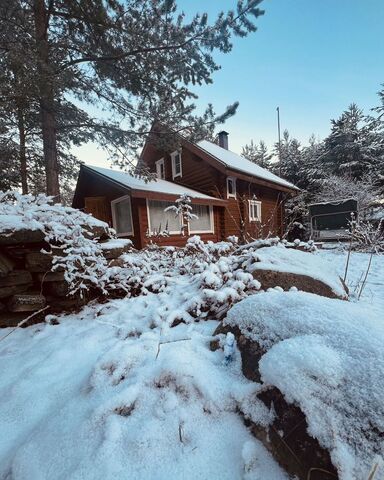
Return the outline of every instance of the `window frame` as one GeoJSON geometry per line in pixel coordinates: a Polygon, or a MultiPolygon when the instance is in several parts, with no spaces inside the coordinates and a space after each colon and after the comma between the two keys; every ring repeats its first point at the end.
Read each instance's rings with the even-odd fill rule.
{"type": "Polygon", "coordinates": [[[172,170],[172,178],[174,179],[178,177],[182,177],[182,159],[181,150],[176,150],[170,154],[171,158],[172,170]],[[180,161],[180,172],[178,173],[176,173],[176,164],[175,160],[177,155],[179,155],[180,161]]]}
{"type": "Polygon", "coordinates": [[[165,163],[164,158],[161,158],[155,162],[156,168],[156,173],[157,179],[165,179],[165,163]],[[161,164],[163,169],[163,174],[164,176],[159,176],[159,170],[161,173],[161,167],[160,169],[161,164]]]}
{"type": "Polygon", "coordinates": [[[190,227],[190,220],[188,223],[188,233],[191,234],[213,234],[214,232],[214,221],[213,206],[211,205],[205,204],[201,204],[201,205],[210,207],[209,208],[210,226],[211,226],[210,230],[204,230],[206,231],[200,230],[191,230],[190,227]]]}
{"type": "Polygon", "coordinates": [[[237,177],[229,176],[228,176],[226,180],[227,194],[227,198],[235,198],[237,197],[236,178],[237,177]],[[229,190],[228,185],[231,180],[233,187],[233,189],[232,187],[233,193],[229,193],[229,190]]]}
{"type": "MultiPolygon", "coordinates": [[[[168,202],[168,200],[150,199],[147,198],[146,201],[147,218],[148,224],[148,231],[150,235],[154,235],[154,231],[152,231],[150,217],[149,201],[159,202],[164,201],[164,202],[168,202]]],[[[179,214],[180,228],[178,231],[168,231],[169,236],[170,235],[181,235],[182,223],[180,216],[181,217],[179,214]]],[[[169,202],[170,206],[174,204],[173,202],[169,202]]]]}
{"type": "Polygon", "coordinates": [[[121,197],[120,197],[111,201],[111,206],[112,216],[113,228],[115,229],[117,237],[124,236],[134,236],[134,229],[133,222],[131,195],[126,195],[121,197]],[[125,200],[129,200],[129,212],[131,220],[132,231],[130,232],[122,232],[118,233],[116,228],[117,226],[116,215],[116,211],[115,209],[117,204],[125,200]]]}
{"type": "Polygon", "coordinates": [[[249,200],[248,201],[248,209],[249,221],[252,222],[261,222],[262,216],[262,202],[258,200],[251,199],[249,200]],[[257,206],[257,211],[259,215],[256,217],[255,218],[252,214],[252,208],[253,206],[257,206]]]}

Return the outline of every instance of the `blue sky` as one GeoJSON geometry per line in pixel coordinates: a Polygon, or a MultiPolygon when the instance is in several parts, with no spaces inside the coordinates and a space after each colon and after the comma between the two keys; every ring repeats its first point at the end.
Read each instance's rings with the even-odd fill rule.
{"type": "MultiPolygon", "coordinates": [[[[217,112],[222,112],[226,106],[237,100],[240,104],[237,114],[225,124],[224,128],[230,133],[230,149],[239,153],[243,145],[253,139],[257,141],[263,138],[270,146],[277,140],[276,107],[280,106],[282,129],[287,128],[291,134],[305,144],[312,133],[322,139],[329,131],[331,118],[335,118],[353,101],[367,111],[378,104],[377,92],[384,81],[384,0],[265,0],[260,4],[266,14],[257,20],[258,31],[244,39],[235,38],[233,51],[226,55],[215,55],[222,68],[213,76],[214,84],[196,89],[199,95],[198,106],[202,108],[209,102],[213,104],[217,112]]],[[[213,20],[218,11],[228,9],[236,5],[236,0],[179,0],[178,5],[188,14],[207,11],[213,20]]],[[[103,152],[85,146],[77,150],[81,159],[89,163],[105,164],[103,152]]]]}

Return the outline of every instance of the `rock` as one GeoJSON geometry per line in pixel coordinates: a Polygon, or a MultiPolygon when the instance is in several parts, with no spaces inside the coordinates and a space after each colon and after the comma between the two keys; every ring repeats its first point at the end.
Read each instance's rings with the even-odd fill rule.
{"type": "Polygon", "coordinates": [[[46,303],[46,300],[44,296],[39,294],[19,294],[12,296],[8,303],[8,307],[9,311],[14,312],[30,312],[37,311],[45,307],[46,303]]]}
{"type": "Polygon", "coordinates": [[[123,258],[114,258],[116,259],[112,259],[109,263],[109,266],[112,267],[124,267],[125,262],[124,262],[123,258]]]}
{"type": "Polygon", "coordinates": [[[32,284],[32,277],[31,273],[25,270],[13,270],[5,277],[0,277],[0,298],[6,298],[11,296],[15,294],[25,292],[32,284]]]}
{"type": "Polygon", "coordinates": [[[112,259],[116,259],[124,253],[128,252],[132,248],[132,243],[130,240],[120,239],[112,239],[107,241],[100,244],[100,246],[102,249],[104,257],[108,260],[112,259]]]}
{"type": "Polygon", "coordinates": [[[59,282],[64,281],[64,271],[54,271],[56,272],[37,273],[36,276],[37,280],[41,283],[41,282],[45,283],[50,282],[59,282]]]}
{"type": "Polygon", "coordinates": [[[50,311],[55,312],[60,312],[64,310],[72,310],[80,308],[87,304],[89,302],[89,298],[85,295],[83,299],[78,296],[74,296],[63,298],[59,298],[55,297],[47,296],[47,302],[50,306],[50,311]]]}
{"type": "Polygon", "coordinates": [[[5,287],[17,285],[28,284],[32,283],[32,277],[31,273],[25,270],[15,270],[11,272],[5,277],[1,278],[0,279],[0,288],[5,287]]]}
{"type": "Polygon", "coordinates": [[[65,297],[68,295],[69,291],[69,287],[67,282],[65,281],[53,281],[47,283],[44,288],[45,291],[48,295],[60,297],[65,297]]]}
{"type": "Polygon", "coordinates": [[[47,272],[51,270],[52,266],[52,255],[39,252],[28,252],[25,257],[25,264],[27,269],[31,272],[47,272]]]}
{"type": "Polygon", "coordinates": [[[348,292],[346,287],[340,278],[340,284],[344,286],[345,293],[344,295],[340,295],[333,290],[330,286],[322,281],[307,275],[290,272],[281,271],[277,271],[270,269],[258,268],[256,267],[252,273],[253,273],[254,278],[260,282],[263,289],[272,288],[278,286],[287,291],[292,287],[295,287],[299,290],[330,298],[345,299],[347,298],[348,292]]]}
{"type": "Polygon", "coordinates": [[[15,285],[7,287],[0,287],[0,299],[3,299],[19,293],[22,293],[28,290],[32,285],[32,283],[28,283],[30,284],[16,285],[15,285]]]}
{"type": "Polygon", "coordinates": [[[3,277],[10,273],[14,268],[14,263],[9,256],[4,253],[0,252],[0,277],[3,277]]]}
{"type": "Polygon", "coordinates": [[[248,426],[255,437],[260,440],[278,462],[290,476],[303,480],[333,480],[338,478],[337,471],[333,465],[328,451],[321,447],[318,441],[307,433],[308,427],[305,416],[299,408],[292,404],[287,403],[280,391],[274,387],[263,392],[258,394],[258,398],[270,409],[273,408],[275,413],[275,420],[266,428],[248,421],[248,426]]]}
{"type": "MultiPolygon", "coordinates": [[[[30,313],[24,312],[5,312],[0,314],[0,328],[15,327],[21,322],[30,316],[30,313]]],[[[44,321],[45,317],[47,313],[46,311],[39,313],[35,315],[21,326],[24,328],[44,321]]]]}
{"type": "MultiPolygon", "coordinates": [[[[337,478],[337,472],[332,463],[328,451],[322,448],[317,440],[310,436],[307,431],[307,424],[305,416],[299,408],[292,404],[287,403],[280,391],[276,388],[272,387],[256,395],[269,409],[274,409],[276,416],[272,424],[267,427],[260,426],[246,418],[245,422],[255,437],[260,440],[278,462],[290,475],[302,480],[332,480],[337,478]]],[[[242,371],[245,377],[252,381],[261,382],[261,378],[259,370],[259,362],[265,351],[261,346],[242,335],[238,327],[225,325],[221,322],[215,331],[214,336],[231,332],[235,335],[237,346],[241,354],[242,362],[242,371]]],[[[221,341],[217,338],[211,341],[210,348],[214,350],[220,348],[221,341]]]]}
{"type": "Polygon", "coordinates": [[[2,231],[0,234],[0,246],[5,245],[27,244],[43,242],[45,237],[43,231],[38,230],[21,229],[23,230],[19,230],[13,231],[12,230],[6,231],[2,231]]]}

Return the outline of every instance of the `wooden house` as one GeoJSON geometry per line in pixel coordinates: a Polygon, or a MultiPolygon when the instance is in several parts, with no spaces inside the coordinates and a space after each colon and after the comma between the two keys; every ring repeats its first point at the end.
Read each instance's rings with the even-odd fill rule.
{"type": "Polygon", "coordinates": [[[162,151],[148,140],[141,155],[139,166],[145,166],[156,175],[157,179],[149,182],[120,171],[90,166],[81,166],[73,203],[74,208],[83,209],[114,227],[119,236],[131,238],[137,248],[142,248],[154,239],[160,245],[183,245],[188,237],[181,234],[180,221],[173,212],[164,210],[183,194],[187,194],[191,199],[192,211],[198,218],[190,221],[188,235],[199,234],[204,241],[221,241],[232,235],[248,240],[271,235],[281,235],[283,230],[283,205],[286,198],[299,190],[294,185],[229,150],[227,132],[219,132],[219,144],[203,140],[195,144],[182,138],[180,148],[172,153],[162,151]]]}

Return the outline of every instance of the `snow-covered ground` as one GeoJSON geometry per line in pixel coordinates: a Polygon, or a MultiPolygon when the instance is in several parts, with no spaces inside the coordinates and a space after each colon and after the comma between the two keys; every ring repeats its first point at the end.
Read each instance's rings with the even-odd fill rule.
{"type": "MultiPolygon", "coordinates": [[[[367,279],[360,301],[366,304],[367,308],[377,310],[383,317],[384,323],[384,255],[374,255],[372,259],[370,270],[367,279]]],[[[357,296],[360,290],[361,284],[364,278],[369,263],[370,253],[351,252],[346,281],[351,293],[357,296]]],[[[329,250],[322,249],[318,250],[317,255],[329,266],[336,269],[342,278],[344,275],[347,259],[347,252],[340,247],[329,250]]]]}
{"type": "MultiPolygon", "coordinates": [[[[222,350],[210,351],[209,342],[218,322],[212,321],[183,324],[170,328],[175,309],[197,294],[198,285],[186,275],[169,278],[167,284],[160,293],[87,306],[80,314],[59,317],[60,325],[42,324],[18,330],[0,342],[0,480],[151,479],[251,479],[278,480],[287,478],[262,445],[251,436],[238,413],[238,409],[261,422],[267,422],[271,413],[255,397],[259,387],[242,376],[239,352],[235,352],[234,360],[228,363],[222,350]]],[[[375,257],[372,271],[360,303],[369,309],[384,313],[384,257],[375,257]]],[[[356,283],[369,260],[367,254],[352,254],[349,279],[356,283]]],[[[345,255],[335,251],[320,251],[317,256],[342,273],[345,263],[345,255]]],[[[8,332],[3,330],[0,337],[8,332]]]]}

